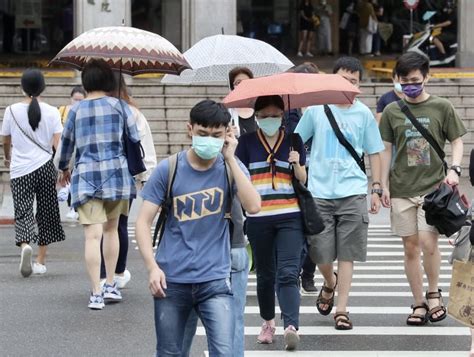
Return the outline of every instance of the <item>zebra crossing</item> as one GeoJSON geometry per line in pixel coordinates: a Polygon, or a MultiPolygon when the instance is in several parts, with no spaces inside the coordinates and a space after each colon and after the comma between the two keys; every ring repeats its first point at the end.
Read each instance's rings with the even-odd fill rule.
{"type": "MultiPolygon", "coordinates": [[[[411,311],[410,306],[413,302],[409,286],[404,273],[403,250],[400,238],[393,235],[388,225],[369,227],[368,250],[368,262],[356,263],[348,309],[355,328],[349,331],[335,331],[333,318],[319,315],[315,307],[316,296],[303,295],[301,300],[299,333],[301,339],[298,350],[291,354],[297,356],[317,356],[327,354],[331,356],[366,356],[370,357],[407,356],[466,356],[470,346],[470,330],[449,318],[442,322],[421,327],[407,326],[404,322],[411,311]]],[[[247,301],[245,312],[245,355],[253,357],[266,356],[279,357],[290,353],[284,351],[282,322],[279,318],[280,311],[278,305],[276,311],[277,329],[274,343],[270,345],[260,345],[255,342],[262,322],[260,317],[256,295],[256,275],[249,274],[247,301]]],[[[443,236],[440,240],[440,249],[443,257],[439,285],[443,291],[444,303],[448,303],[451,268],[447,261],[452,248],[443,236]]],[[[208,355],[204,328],[199,325],[193,347],[193,356],[208,355]]],[[[319,290],[323,282],[322,278],[316,271],[315,283],[319,290]]],[[[133,244],[134,228],[130,227],[130,234],[133,244]]]]}

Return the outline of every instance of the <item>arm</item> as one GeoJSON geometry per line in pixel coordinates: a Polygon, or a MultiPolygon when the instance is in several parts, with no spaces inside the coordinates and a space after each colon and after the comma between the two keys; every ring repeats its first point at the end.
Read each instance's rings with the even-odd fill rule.
{"type": "MultiPolygon", "coordinates": [[[[302,184],[305,184],[307,179],[307,175],[305,165],[300,165],[299,160],[299,159],[295,158],[293,165],[295,176],[302,184]]],[[[299,153],[295,152],[291,152],[290,154],[290,158],[291,158],[291,154],[294,153],[298,154],[298,158],[299,158],[299,153]]]]}
{"type": "Polygon", "coordinates": [[[136,240],[141,254],[145,262],[145,265],[149,274],[149,288],[153,296],[161,298],[167,297],[165,291],[167,289],[166,282],[166,278],[164,272],[159,267],[154,257],[152,243],[151,232],[150,228],[152,225],[153,221],[161,206],[156,205],[151,202],[144,200],[139,212],[136,223],[136,240]]]}
{"type": "Polygon", "coordinates": [[[389,176],[392,158],[392,143],[386,142],[384,140],[385,150],[381,154],[381,182],[383,191],[382,200],[382,205],[388,209],[391,205],[390,199],[389,184],[389,176]]]}
{"type": "Polygon", "coordinates": [[[8,136],[3,136],[3,143],[4,157],[4,161],[5,167],[9,168],[10,167],[11,159],[11,135],[6,135],[8,136]]]}
{"type": "Polygon", "coordinates": [[[152,135],[151,130],[147,121],[143,114],[139,111],[137,119],[137,126],[140,138],[145,154],[144,163],[147,170],[143,173],[137,175],[137,179],[141,182],[146,182],[149,178],[157,164],[156,153],[155,149],[152,135]]]}
{"type": "Polygon", "coordinates": [[[378,126],[379,125],[382,117],[382,112],[377,112],[375,118],[377,122],[378,126]]]}
{"type": "Polygon", "coordinates": [[[56,151],[57,151],[61,137],[61,133],[56,133],[54,134],[53,135],[53,146],[56,151]]]}
{"type": "Polygon", "coordinates": [[[441,28],[450,26],[453,23],[449,20],[443,22],[442,23],[436,24],[432,27],[435,28],[441,28]]]}
{"type": "Polygon", "coordinates": [[[240,167],[235,156],[235,152],[238,142],[234,134],[231,130],[228,130],[226,139],[223,150],[224,159],[228,164],[232,172],[237,189],[237,195],[244,209],[251,214],[255,214],[259,212],[261,208],[261,198],[260,196],[251,182],[240,167]]]}
{"type": "MultiPolygon", "coordinates": [[[[452,154],[452,165],[458,166],[461,164],[463,155],[463,142],[461,136],[451,142],[452,154]]],[[[459,176],[452,170],[448,170],[448,173],[445,179],[445,182],[450,185],[455,185],[459,184],[459,176]]]]}
{"type": "MultiPolygon", "coordinates": [[[[369,155],[369,159],[371,167],[372,179],[373,182],[380,182],[381,176],[381,162],[380,153],[375,153],[377,154],[373,154],[369,155]]],[[[375,214],[379,212],[380,208],[380,198],[377,194],[373,193],[375,194],[371,194],[371,206],[370,213],[375,214]]],[[[373,187],[376,188],[378,187],[373,187]]]]}

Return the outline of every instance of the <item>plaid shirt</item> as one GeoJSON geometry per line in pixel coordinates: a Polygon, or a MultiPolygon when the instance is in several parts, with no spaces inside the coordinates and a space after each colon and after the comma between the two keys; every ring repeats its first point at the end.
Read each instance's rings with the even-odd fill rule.
{"type": "Polygon", "coordinates": [[[127,160],[124,154],[122,137],[125,123],[125,119],[121,113],[124,109],[130,137],[134,142],[139,140],[138,131],[129,106],[123,101],[123,109],[118,99],[110,97],[104,97],[96,99],[81,101],[70,109],[62,136],[62,146],[60,154],[59,167],[60,171],[66,169],[75,149],[75,164],[71,180],[72,207],[79,207],[92,198],[113,201],[134,198],[136,195],[135,182],[128,170],[127,160]]]}

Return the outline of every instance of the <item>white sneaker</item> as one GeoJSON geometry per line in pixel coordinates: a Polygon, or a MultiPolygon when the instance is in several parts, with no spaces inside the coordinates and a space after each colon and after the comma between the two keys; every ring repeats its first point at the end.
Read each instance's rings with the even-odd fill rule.
{"type": "Polygon", "coordinates": [[[303,57],[303,54],[300,50],[297,54],[298,57],[303,57]]]}
{"type": "Polygon", "coordinates": [[[293,325],[289,325],[285,330],[284,335],[285,345],[285,349],[289,351],[292,351],[296,349],[300,339],[298,335],[298,333],[296,329],[293,325]]]}
{"type": "Polygon", "coordinates": [[[66,214],[66,218],[72,220],[78,220],[79,216],[77,212],[72,208],[71,208],[69,212],[66,214]]]}
{"type": "Polygon", "coordinates": [[[314,57],[314,55],[310,52],[308,51],[306,54],[307,57],[314,57]]]}
{"type": "Polygon", "coordinates": [[[41,264],[35,262],[33,265],[32,272],[33,274],[37,274],[41,275],[46,273],[47,271],[47,269],[45,265],[41,264]]]}
{"type": "Polygon", "coordinates": [[[32,273],[32,249],[30,245],[26,245],[22,248],[21,252],[20,267],[20,272],[23,277],[29,277],[32,273]]]}
{"type": "Polygon", "coordinates": [[[114,280],[116,281],[118,289],[123,289],[126,285],[131,279],[131,274],[128,269],[125,269],[123,276],[115,275],[114,280]]]}
{"type": "Polygon", "coordinates": [[[103,309],[105,305],[103,296],[102,294],[94,295],[91,291],[88,307],[93,310],[101,310],[103,309]]]}

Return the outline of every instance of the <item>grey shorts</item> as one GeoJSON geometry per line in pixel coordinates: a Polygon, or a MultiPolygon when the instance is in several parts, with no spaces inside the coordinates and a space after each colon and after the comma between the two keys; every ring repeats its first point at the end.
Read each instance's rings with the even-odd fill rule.
{"type": "Polygon", "coordinates": [[[308,237],[310,245],[309,252],[311,258],[315,264],[322,264],[331,263],[337,259],[340,261],[366,261],[367,255],[367,247],[368,225],[369,221],[366,195],[357,195],[339,199],[315,199],[325,225],[325,229],[322,233],[308,237]]]}

